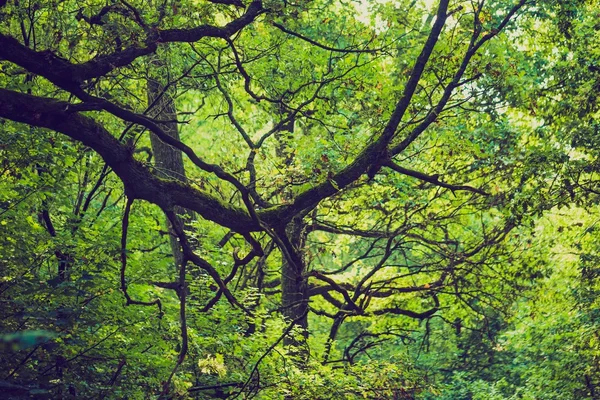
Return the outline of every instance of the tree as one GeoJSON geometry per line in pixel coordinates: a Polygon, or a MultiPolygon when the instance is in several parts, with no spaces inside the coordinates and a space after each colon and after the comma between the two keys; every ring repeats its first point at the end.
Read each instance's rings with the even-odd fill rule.
{"type": "MultiPolygon", "coordinates": [[[[528,195],[546,190],[547,182],[538,180],[540,169],[536,145],[522,146],[529,127],[509,122],[509,114],[497,111],[512,100],[507,90],[520,76],[525,60],[507,64],[502,53],[517,54],[513,38],[520,32],[519,17],[536,18],[542,6],[521,1],[409,3],[364,2],[359,5],[316,1],[302,2],[211,0],[204,2],[173,1],[152,7],[144,2],[89,2],[84,9],[73,1],[5,3],[0,7],[0,52],[1,64],[0,115],[6,126],[10,199],[4,201],[13,231],[32,213],[23,202],[40,214],[39,231],[31,242],[3,244],[8,251],[57,236],[50,209],[70,238],[55,244],[66,286],[78,287],[93,262],[86,261],[69,277],[64,261],[86,257],[89,241],[101,241],[108,250],[97,257],[118,270],[104,276],[116,279],[128,305],[158,307],[160,316],[177,301],[180,334],[176,363],[161,389],[167,395],[190,350],[190,335],[219,311],[224,297],[251,342],[259,332],[282,330],[263,350],[268,353],[283,342],[301,374],[315,361],[353,365],[383,340],[403,337],[406,331],[456,305],[464,313],[507,307],[534,273],[535,264],[522,269],[506,267],[520,258],[522,238],[514,233],[529,213],[528,195]],[[38,146],[56,186],[35,180],[32,193],[49,193],[26,201],[28,192],[17,187],[31,176],[36,154],[17,157],[26,140],[38,146]],[[159,265],[164,255],[144,266],[145,254],[163,249],[165,235],[174,246],[177,274],[159,265]],[[114,222],[121,206],[120,237],[82,232],[82,226],[95,231],[103,217],[114,222]],[[148,231],[149,226],[160,226],[157,208],[167,215],[171,229],[148,231]],[[67,198],[55,198],[58,190],[77,194],[73,211],[66,208],[67,198]],[[271,313],[283,316],[287,325],[266,322],[271,313]],[[177,177],[161,169],[167,160],[172,160],[177,177]],[[190,311],[198,327],[187,324],[190,311]],[[209,298],[199,288],[209,288],[209,298]]],[[[271,386],[260,381],[259,358],[253,368],[239,368],[250,376],[231,385],[249,393],[271,386]]],[[[38,255],[33,249],[20,260],[10,259],[8,276],[15,276],[38,255]]],[[[49,367],[60,381],[71,359],[61,355],[49,367]]],[[[220,359],[194,355],[208,370],[219,371],[220,359]]],[[[8,314],[13,328],[22,330],[22,316],[8,314]]],[[[120,360],[110,387],[127,366],[120,360]]],[[[53,278],[37,271],[36,280],[53,278]]],[[[219,390],[230,386],[207,385],[219,390]]]]}

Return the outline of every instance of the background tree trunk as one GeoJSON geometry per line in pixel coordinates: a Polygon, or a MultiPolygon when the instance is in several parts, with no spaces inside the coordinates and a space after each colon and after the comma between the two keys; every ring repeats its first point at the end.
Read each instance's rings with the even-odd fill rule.
{"type": "MultiPolygon", "coordinates": [[[[157,56],[150,61],[147,89],[148,106],[152,106],[149,112],[149,116],[160,121],[166,121],[158,124],[164,132],[175,139],[180,140],[177,119],[177,111],[174,99],[174,88],[166,86],[158,76],[167,74],[158,73],[165,68],[165,63],[157,56]]],[[[155,134],[151,133],[150,138],[155,168],[161,177],[175,179],[187,182],[182,152],[161,141],[155,134]]],[[[180,265],[183,259],[179,242],[168,219],[167,222],[170,235],[170,244],[176,265],[180,265]]],[[[189,222],[193,219],[193,213],[181,207],[176,207],[174,211],[182,221],[184,226],[189,226],[189,222]]]]}

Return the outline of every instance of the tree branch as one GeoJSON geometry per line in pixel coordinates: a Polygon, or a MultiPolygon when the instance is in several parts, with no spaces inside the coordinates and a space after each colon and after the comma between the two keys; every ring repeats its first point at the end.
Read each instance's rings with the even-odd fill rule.
{"type": "Polygon", "coordinates": [[[353,49],[347,48],[347,49],[331,47],[320,43],[303,35],[288,29],[279,23],[273,22],[272,25],[277,28],[283,32],[307,42],[313,45],[322,49],[334,52],[338,52],[347,54],[352,53],[367,53],[371,54],[376,53],[383,49],[353,49]]]}
{"type": "Polygon", "coordinates": [[[387,158],[385,154],[387,146],[393,137],[402,118],[411,101],[416,88],[445,23],[447,15],[448,0],[441,0],[438,9],[436,20],[419,56],[414,66],[410,77],[405,86],[403,94],[381,135],[363,150],[353,162],[345,168],[326,181],[304,192],[297,197],[292,204],[279,211],[281,219],[289,220],[291,215],[297,215],[300,211],[313,208],[323,199],[328,197],[357,180],[368,170],[377,170],[383,161],[387,158]]]}
{"type": "Polygon", "coordinates": [[[467,185],[454,185],[443,182],[439,180],[439,175],[429,175],[413,170],[402,167],[390,160],[384,163],[384,165],[389,168],[404,175],[410,176],[423,181],[434,184],[434,185],[449,189],[452,191],[468,191],[486,196],[490,196],[487,192],[467,185]]]}
{"type": "Polygon", "coordinates": [[[139,57],[151,54],[156,51],[158,43],[177,42],[196,42],[205,37],[228,38],[253,22],[255,18],[263,12],[262,1],[254,0],[242,16],[222,27],[203,25],[189,29],[182,29],[152,30],[143,47],[133,46],[121,51],[105,55],[101,55],[81,64],[73,64],[67,60],[54,54],[50,51],[37,52],[23,45],[12,37],[0,34],[0,57],[16,64],[35,74],[45,77],[53,83],[74,93],[80,91],[81,84],[86,80],[104,76],[114,69],[128,65],[139,57]]]}
{"type": "MultiPolygon", "coordinates": [[[[161,179],[155,175],[144,165],[134,159],[132,149],[115,138],[103,127],[91,118],[70,111],[70,103],[28,95],[0,88],[0,117],[35,126],[47,128],[64,134],[82,143],[97,152],[124,183],[126,195],[133,199],[143,199],[167,209],[176,205],[195,211],[204,218],[241,233],[263,230],[246,212],[181,182],[161,179]]],[[[267,223],[275,222],[270,220],[277,215],[269,211],[265,216],[267,223]]]]}
{"type": "Polygon", "coordinates": [[[129,217],[132,201],[132,199],[128,199],[126,205],[122,221],[121,248],[121,263],[120,278],[121,288],[126,300],[126,305],[130,305],[157,306],[159,311],[159,317],[162,317],[162,305],[159,298],[149,302],[133,300],[128,293],[126,279],[127,255],[126,245],[129,222],[129,217]]]}

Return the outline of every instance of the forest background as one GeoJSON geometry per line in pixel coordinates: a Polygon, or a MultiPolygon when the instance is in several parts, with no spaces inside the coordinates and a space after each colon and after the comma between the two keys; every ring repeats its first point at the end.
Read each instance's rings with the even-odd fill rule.
{"type": "Polygon", "coordinates": [[[600,6],[596,0],[439,0],[303,0],[0,0],[0,390],[7,398],[172,399],[596,399],[600,398],[599,225],[600,126],[597,120],[600,85],[600,6]]]}

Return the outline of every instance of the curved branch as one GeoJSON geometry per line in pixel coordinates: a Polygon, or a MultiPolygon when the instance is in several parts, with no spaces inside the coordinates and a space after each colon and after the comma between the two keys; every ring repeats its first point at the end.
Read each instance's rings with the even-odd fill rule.
{"type": "Polygon", "coordinates": [[[104,76],[114,69],[128,65],[136,59],[142,56],[148,55],[156,51],[158,43],[177,42],[195,42],[206,37],[210,37],[227,39],[254,21],[256,17],[263,12],[262,1],[254,0],[242,16],[222,27],[203,25],[189,29],[183,29],[151,30],[144,47],[133,46],[121,51],[105,55],[98,56],[82,64],[73,64],[67,60],[54,54],[50,51],[37,52],[26,47],[10,36],[0,34],[0,57],[16,64],[31,72],[46,78],[59,87],[64,88],[74,93],[80,91],[81,84],[86,80],[104,76]]]}
{"type": "MultiPolygon", "coordinates": [[[[115,138],[102,126],[91,118],[70,111],[71,103],[28,95],[0,88],[0,117],[34,126],[46,128],[62,133],[82,143],[97,152],[124,183],[126,195],[131,198],[146,200],[163,208],[169,208],[176,205],[195,211],[204,218],[241,233],[264,230],[245,211],[226,203],[210,195],[181,182],[162,179],[153,174],[147,167],[134,159],[132,149],[115,138]]],[[[267,218],[267,223],[272,222],[267,218]]]]}
{"type": "Polygon", "coordinates": [[[428,175],[421,172],[402,167],[398,165],[390,160],[384,163],[384,167],[385,166],[391,169],[404,175],[410,176],[425,182],[431,183],[440,187],[446,188],[452,191],[468,191],[489,197],[489,193],[479,189],[466,185],[455,185],[446,183],[439,180],[439,175],[428,175]]]}
{"type": "Polygon", "coordinates": [[[127,289],[126,276],[127,258],[126,249],[127,237],[129,222],[130,209],[133,202],[131,198],[127,200],[123,217],[122,222],[121,247],[121,261],[120,278],[121,290],[125,297],[127,305],[157,306],[159,311],[159,317],[163,316],[162,305],[159,298],[149,302],[133,300],[128,293],[127,289]]]}
{"type": "Polygon", "coordinates": [[[341,293],[349,307],[354,310],[360,314],[364,311],[353,301],[348,292],[348,291],[343,288],[339,285],[332,279],[324,275],[323,275],[316,271],[314,271],[309,274],[309,276],[312,276],[329,284],[331,289],[341,293]]]}
{"type": "Polygon", "coordinates": [[[420,320],[428,318],[432,316],[439,310],[440,304],[438,299],[436,295],[432,293],[432,297],[434,301],[434,307],[426,311],[421,312],[417,312],[396,307],[391,307],[379,309],[373,311],[369,313],[372,315],[384,315],[388,314],[401,315],[409,317],[415,319],[420,319],[420,320]]]}
{"type": "Polygon", "coordinates": [[[279,23],[273,22],[272,25],[277,28],[283,32],[307,42],[315,46],[328,51],[343,53],[347,54],[352,53],[366,53],[371,54],[376,53],[384,49],[349,49],[337,48],[325,45],[318,42],[303,35],[288,29],[279,23]]]}
{"type": "Polygon", "coordinates": [[[226,284],[217,271],[210,263],[194,253],[192,248],[189,243],[181,222],[175,213],[171,210],[164,209],[164,211],[172,225],[173,229],[179,240],[184,258],[185,260],[189,260],[199,267],[205,270],[218,286],[231,305],[238,307],[251,316],[251,312],[238,301],[227,287],[226,284]]]}

